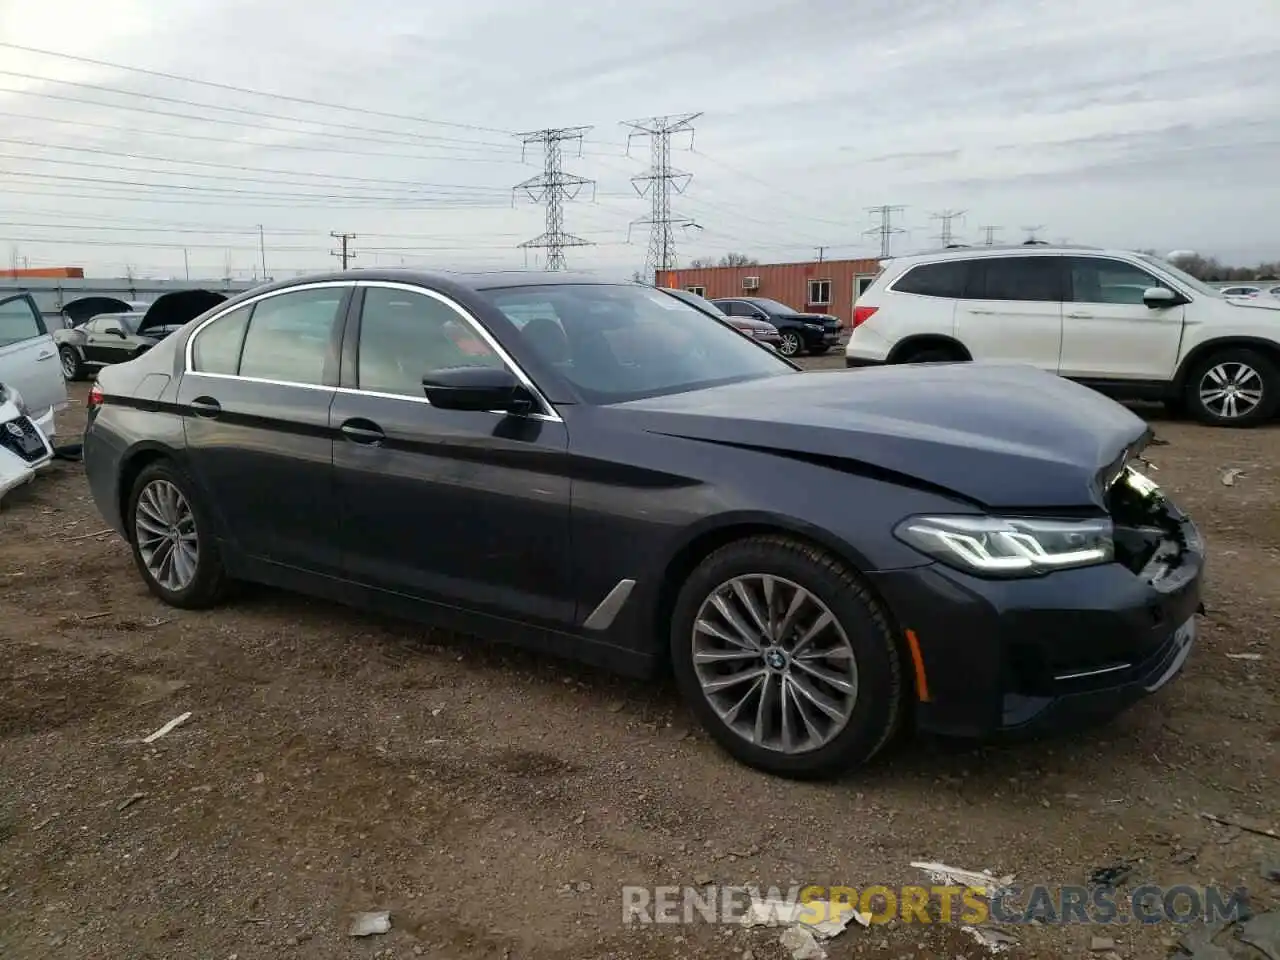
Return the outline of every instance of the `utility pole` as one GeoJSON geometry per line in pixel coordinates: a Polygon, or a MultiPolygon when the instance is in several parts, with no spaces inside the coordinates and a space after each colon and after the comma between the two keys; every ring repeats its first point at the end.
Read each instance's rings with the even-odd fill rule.
{"type": "Polygon", "coordinates": [[[825,246],[819,246],[817,249],[817,263],[823,263],[824,259],[825,246]]]}
{"type": "Polygon", "coordinates": [[[349,243],[357,238],[354,234],[348,233],[331,232],[331,237],[340,241],[340,250],[335,251],[331,250],[331,255],[340,258],[341,264],[341,269],[344,271],[348,269],[349,261],[355,258],[355,254],[349,250],[349,243]]]}
{"type": "Polygon", "coordinates": [[[545,203],[545,228],[542,234],[518,245],[523,249],[546,248],[545,269],[549,271],[565,270],[564,248],[591,245],[589,241],[565,232],[563,205],[565,201],[575,199],[585,186],[591,185],[594,195],[595,181],[567,173],[562,168],[562,142],[577,140],[581,156],[581,142],[590,125],[570,128],[552,128],[517,134],[526,150],[530,144],[541,144],[545,163],[543,173],[524,181],[513,188],[513,205],[516,191],[524,191],[534,203],[545,203]]]}
{"type": "Polygon", "coordinates": [[[258,228],[260,244],[260,251],[262,274],[264,283],[268,279],[267,272],[265,254],[265,250],[264,229],[263,225],[259,224],[258,228]]]}
{"type": "Polygon", "coordinates": [[[944,248],[949,247],[955,242],[952,229],[952,222],[957,219],[962,219],[966,211],[962,210],[958,211],[946,210],[931,215],[931,219],[940,221],[941,225],[940,232],[937,237],[944,248]]]}
{"type": "Polygon", "coordinates": [[[998,225],[986,225],[981,228],[984,233],[984,244],[989,247],[995,245],[995,235],[1003,228],[998,225]]]}
{"type": "Polygon", "coordinates": [[[187,248],[183,248],[184,264],[184,271],[186,280],[190,281],[190,275],[188,253],[187,248]]]}
{"type": "Polygon", "coordinates": [[[1027,237],[1024,243],[1029,244],[1034,244],[1039,242],[1037,234],[1044,229],[1044,225],[1037,225],[1033,226],[1024,226],[1020,228],[1026,232],[1027,237]]]}
{"type": "Polygon", "coordinates": [[[882,205],[868,208],[868,212],[878,215],[880,219],[880,224],[865,231],[863,235],[879,235],[881,244],[880,259],[888,259],[891,255],[891,244],[893,235],[905,233],[903,229],[893,226],[892,221],[893,215],[906,209],[903,205],[882,205]]]}
{"type": "Polygon", "coordinates": [[[702,113],[688,113],[674,116],[662,116],[623,122],[632,131],[628,136],[628,156],[632,139],[636,137],[648,137],[650,144],[650,166],[647,172],[632,178],[633,186],[641,198],[648,193],[651,203],[650,216],[632,222],[628,231],[635,226],[649,226],[650,234],[645,263],[646,271],[668,270],[674,268],[676,257],[673,226],[698,226],[691,218],[673,215],[671,209],[671,192],[683,193],[693,175],[671,167],[671,139],[674,134],[688,132],[692,149],[693,123],[702,113]]]}

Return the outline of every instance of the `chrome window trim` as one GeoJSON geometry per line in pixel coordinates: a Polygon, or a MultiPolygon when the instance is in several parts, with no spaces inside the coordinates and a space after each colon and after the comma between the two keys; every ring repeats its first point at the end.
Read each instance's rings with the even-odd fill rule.
{"type": "MultiPolygon", "coordinates": [[[[525,388],[530,391],[542,408],[540,412],[523,415],[530,419],[564,423],[557,410],[520,366],[483,325],[459,304],[437,291],[404,282],[360,279],[362,280],[319,281],[266,292],[238,303],[213,315],[193,330],[184,347],[184,376],[192,375],[211,378],[317,390],[406,401],[432,406],[428,398],[355,388],[337,387],[200,371],[193,368],[194,342],[207,326],[239,309],[269,298],[299,291],[339,287],[392,289],[426,296],[437,300],[457,314],[498,356],[515,374],[525,388]]],[[[504,411],[489,411],[498,416],[512,415],[504,411]]]]}

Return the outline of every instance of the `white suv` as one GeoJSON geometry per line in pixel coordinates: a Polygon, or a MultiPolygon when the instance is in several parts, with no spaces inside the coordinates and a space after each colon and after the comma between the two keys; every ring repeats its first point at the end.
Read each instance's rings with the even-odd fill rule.
{"type": "Polygon", "coordinates": [[[1119,399],[1157,399],[1211,424],[1248,427],[1270,419],[1280,407],[1280,299],[1232,299],[1156,257],[1128,252],[1035,244],[1009,248],[962,248],[891,259],[857,303],[845,356],[848,367],[898,363],[974,360],[1027,363],[1078,381],[1119,399]]]}

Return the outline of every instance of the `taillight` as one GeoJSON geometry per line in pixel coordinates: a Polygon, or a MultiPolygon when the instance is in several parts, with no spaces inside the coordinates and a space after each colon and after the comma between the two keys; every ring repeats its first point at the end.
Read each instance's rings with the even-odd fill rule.
{"type": "Polygon", "coordinates": [[[877,312],[878,307],[872,306],[855,306],[853,316],[852,327],[855,329],[868,320],[877,312]]]}
{"type": "Polygon", "coordinates": [[[91,409],[101,406],[104,401],[104,394],[99,384],[95,383],[91,386],[86,402],[87,407],[91,409]]]}

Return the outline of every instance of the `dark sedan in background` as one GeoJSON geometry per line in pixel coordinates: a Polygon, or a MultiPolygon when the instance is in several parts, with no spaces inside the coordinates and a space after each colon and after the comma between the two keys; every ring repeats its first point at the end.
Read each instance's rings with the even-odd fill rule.
{"type": "Polygon", "coordinates": [[[777,301],[760,297],[743,297],[739,298],[718,298],[710,302],[734,320],[740,318],[768,322],[778,330],[780,337],[779,352],[788,358],[803,354],[822,355],[841,342],[842,327],[838,318],[832,315],[803,313],[777,301]]]}
{"type": "Polygon", "coordinates": [[[676,288],[662,288],[665,292],[682,300],[699,309],[716,316],[746,335],[768,344],[776,349],[780,348],[782,341],[778,329],[768,322],[754,318],[729,316],[712,302],[690,291],[676,288]]]}
{"type": "Polygon", "coordinates": [[[1151,433],[1135,414],[1089,389],[1030,368],[972,364],[807,373],[659,289],[553,274],[455,276],[360,270],[270,284],[219,305],[132,362],[104,368],[92,390],[83,453],[92,495],[105,520],[127,540],[148,589],[175,607],[200,608],[222,601],[232,580],[258,581],[540,649],[644,677],[667,669],[712,737],[743,762],[794,778],[830,775],[875,756],[904,722],[963,736],[1052,729],[1114,713],[1174,678],[1192,647],[1204,551],[1195,528],[1134,465],[1151,433]]]}
{"type": "MultiPolygon", "coordinates": [[[[82,321],[72,327],[54,331],[64,377],[68,380],[80,380],[101,367],[134,359],[153,347],[195,317],[226,300],[225,295],[206,290],[185,290],[164,294],[151,304],[143,304],[144,311],[105,312],[82,321]]],[[[87,300],[108,300],[112,298],[83,298],[87,300]]]]}

